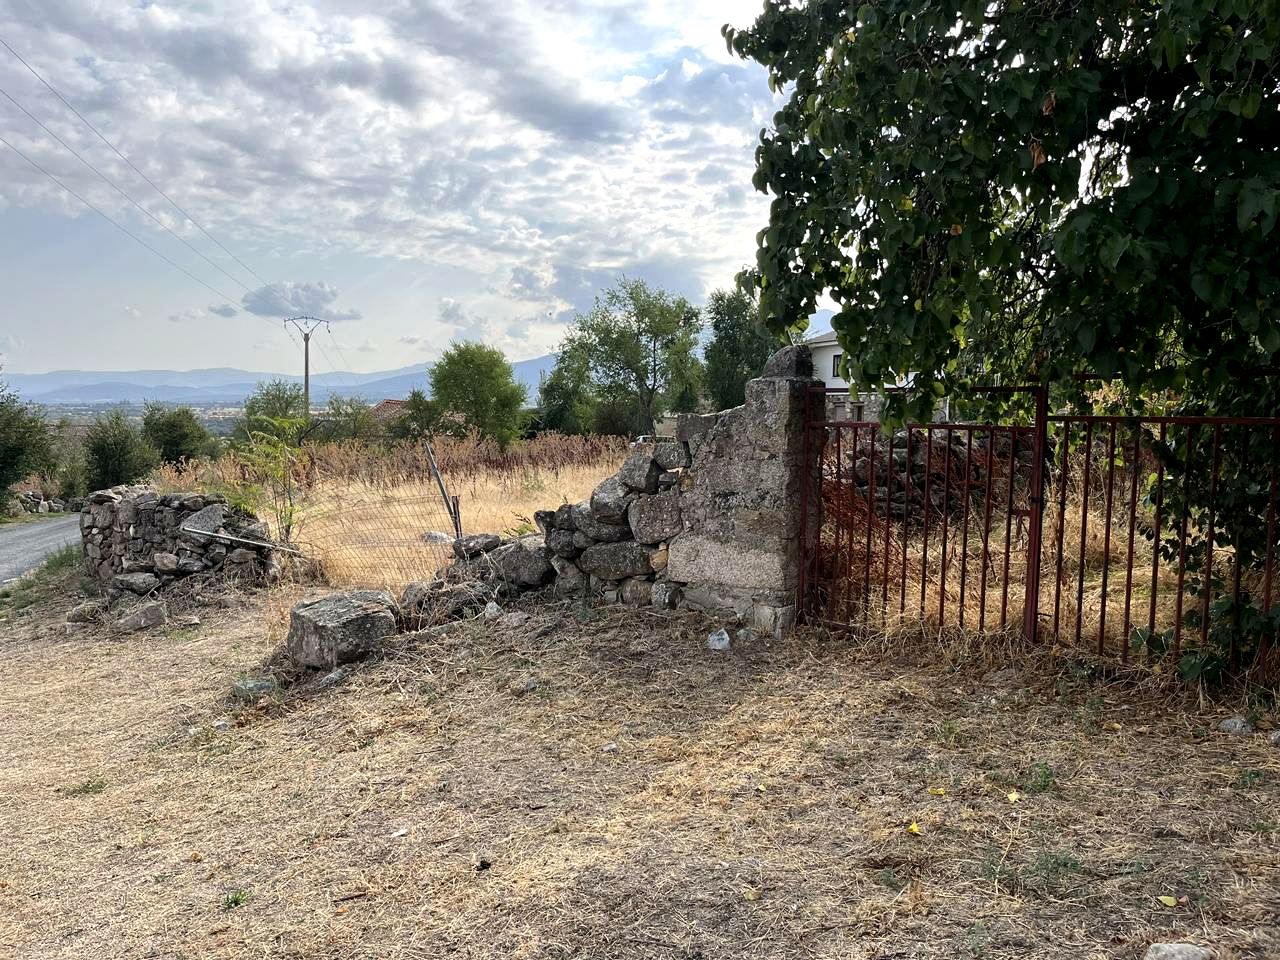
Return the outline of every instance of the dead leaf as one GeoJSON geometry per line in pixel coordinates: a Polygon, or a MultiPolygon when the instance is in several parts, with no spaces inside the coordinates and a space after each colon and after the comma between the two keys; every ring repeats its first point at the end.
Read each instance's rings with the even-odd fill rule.
{"type": "Polygon", "coordinates": [[[1019,802],[1021,798],[1019,792],[1015,790],[1007,794],[1007,798],[1010,803],[1015,803],[1019,802]]]}
{"type": "Polygon", "coordinates": [[[937,796],[944,796],[946,792],[945,788],[939,787],[930,787],[927,791],[930,795],[937,796]]]}
{"type": "Polygon", "coordinates": [[[913,835],[918,836],[922,834],[923,830],[917,822],[912,821],[908,827],[906,828],[907,832],[913,835]]]}
{"type": "Polygon", "coordinates": [[[743,898],[748,901],[758,901],[761,897],[761,892],[757,889],[748,887],[742,891],[743,898]]]}
{"type": "Polygon", "coordinates": [[[1046,155],[1042,146],[1041,141],[1037,138],[1032,138],[1029,147],[1033,162],[1033,169],[1037,169],[1046,162],[1046,155]]]}
{"type": "Polygon", "coordinates": [[[1174,897],[1166,895],[1162,895],[1157,898],[1162,904],[1168,907],[1175,907],[1177,904],[1177,899],[1174,897]]]}
{"type": "Polygon", "coordinates": [[[1055,91],[1051,89],[1046,95],[1042,104],[1042,112],[1044,116],[1051,116],[1056,106],[1056,95],[1055,91]]]}

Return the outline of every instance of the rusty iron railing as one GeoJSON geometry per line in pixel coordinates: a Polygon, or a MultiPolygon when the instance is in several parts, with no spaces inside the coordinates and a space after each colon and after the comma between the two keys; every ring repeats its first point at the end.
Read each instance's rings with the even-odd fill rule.
{"type": "MultiPolygon", "coordinates": [[[[801,611],[811,621],[885,629],[912,620],[988,632],[1019,627],[1024,637],[1090,646],[1128,660],[1135,641],[1177,655],[1191,629],[1202,647],[1209,642],[1218,598],[1236,620],[1247,607],[1266,614],[1276,601],[1277,525],[1277,464],[1280,460],[1280,418],[1049,416],[1045,391],[1038,387],[1005,387],[991,392],[1030,393],[1035,413],[1028,423],[916,423],[887,434],[878,422],[828,420],[824,388],[814,389],[804,448],[820,479],[801,491],[806,537],[799,574],[801,611]]],[[[1230,635],[1230,659],[1237,662],[1236,631],[1230,635]]]]}

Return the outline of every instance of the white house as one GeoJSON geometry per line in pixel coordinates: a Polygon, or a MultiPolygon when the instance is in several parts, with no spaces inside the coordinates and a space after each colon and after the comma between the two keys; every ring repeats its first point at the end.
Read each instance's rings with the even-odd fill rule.
{"type": "Polygon", "coordinates": [[[828,391],[828,416],[832,419],[863,421],[877,421],[884,399],[878,394],[856,392],[850,395],[848,381],[843,378],[840,371],[843,353],[834,331],[829,331],[805,340],[811,349],[814,367],[814,375],[823,381],[828,391]]]}
{"type": "MultiPolygon", "coordinates": [[[[823,381],[828,391],[828,415],[831,420],[878,421],[884,402],[884,396],[879,393],[854,392],[850,395],[850,385],[841,374],[840,367],[844,354],[834,331],[829,331],[810,338],[805,341],[811,348],[814,367],[814,375],[823,381]]],[[[935,420],[944,421],[949,419],[949,400],[943,400],[938,405],[935,415],[935,420]]]]}

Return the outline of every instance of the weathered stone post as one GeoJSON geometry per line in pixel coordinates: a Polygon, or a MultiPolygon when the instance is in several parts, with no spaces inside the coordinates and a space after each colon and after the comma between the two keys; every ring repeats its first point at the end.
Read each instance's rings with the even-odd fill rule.
{"type": "Polygon", "coordinates": [[[680,508],[684,530],[669,543],[668,579],[684,584],[684,604],[704,610],[733,613],[747,620],[757,629],[779,636],[794,624],[803,539],[816,535],[816,528],[803,530],[804,485],[810,484],[809,498],[816,496],[815,458],[806,458],[805,436],[811,387],[816,386],[809,347],[801,345],[785,347],[770,358],[761,377],[747,384],[745,405],[719,414],[685,416],[678,421],[677,439],[687,442],[692,461],[681,485],[680,508]]]}

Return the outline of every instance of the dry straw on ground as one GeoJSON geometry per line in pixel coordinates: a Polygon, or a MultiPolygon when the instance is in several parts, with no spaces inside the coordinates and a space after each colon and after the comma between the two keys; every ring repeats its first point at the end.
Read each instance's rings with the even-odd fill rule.
{"type": "Polygon", "coordinates": [[[291,687],[277,700],[237,708],[226,699],[232,681],[273,658],[281,622],[256,595],[194,627],[108,642],[92,632],[65,638],[49,600],[0,627],[0,734],[7,751],[0,777],[0,945],[14,958],[149,956],[335,958],[539,957],[654,958],[1084,957],[1135,960],[1153,939],[1213,942],[1226,960],[1280,952],[1280,753],[1261,735],[1241,739],[1216,732],[1217,719],[1241,705],[1180,702],[1165,680],[1134,670],[1107,681],[1084,662],[991,648],[957,635],[896,644],[897,658],[811,632],[780,645],[740,637],[727,655],[706,650],[707,621],[688,615],[540,604],[520,627],[468,622],[443,635],[410,636],[333,688],[291,687]]]}

